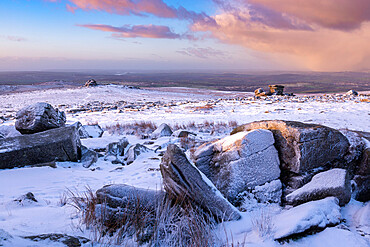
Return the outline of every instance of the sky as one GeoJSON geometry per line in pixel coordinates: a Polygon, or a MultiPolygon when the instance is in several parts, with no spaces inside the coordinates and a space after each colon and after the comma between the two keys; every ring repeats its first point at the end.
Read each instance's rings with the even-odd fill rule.
{"type": "Polygon", "coordinates": [[[278,70],[293,71],[370,71],[370,0],[166,0],[0,0],[0,70],[86,70],[220,70],[224,71],[243,70],[274,71],[278,70]]]}

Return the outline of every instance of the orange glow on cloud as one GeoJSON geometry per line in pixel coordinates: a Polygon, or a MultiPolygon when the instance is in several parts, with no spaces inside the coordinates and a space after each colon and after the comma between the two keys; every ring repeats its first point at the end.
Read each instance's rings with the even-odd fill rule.
{"type": "Polygon", "coordinates": [[[242,45],[248,48],[276,55],[280,53],[280,59],[284,63],[284,54],[294,56],[296,62],[309,69],[334,71],[341,70],[356,70],[369,69],[370,59],[370,24],[367,17],[360,8],[370,8],[370,1],[356,0],[352,1],[338,0],[350,4],[358,4],[357,8],[353,6],[347,10],[341,6],[334,8],[336,1],[332,0],[321,1],[315,0],[311,1],[295,0],[252,0],[248,2],[263,4],[260,13],[251,12],[251,5],[238,5],[238,8],[227,8],[220,14],[213,17],[218,25],[207,25],[207,23],[195,23],[192,27],[193,31],[205,31],[210,32],[212,36],[226,43],[242,45]],[[292,27],[302,26],[307,25],[311,28],[291,28],[281,21],[282,25],[271,24],[263,17],[266,6],[274,11],[283,11],[280,17],[292,22],[292,27]],[[286,13],[294,15],[286,17],[286,13]],[[255,18],[256,13],[261,19],[255,18]],[[357,12],[362,13],[357,16],[357,12]],[[338,17],[342,15],[342,20],[338,17]]]}

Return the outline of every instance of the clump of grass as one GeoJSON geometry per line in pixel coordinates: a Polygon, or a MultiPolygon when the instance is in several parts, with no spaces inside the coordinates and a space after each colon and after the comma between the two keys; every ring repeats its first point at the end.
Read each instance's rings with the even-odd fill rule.
{"type": "Polygon", "coordinates": [[[227,121],[229,122],[218,121],[218,122],[206,120],[202,123],[196,123],[192,121],[193,122],[179,124],[178,122],[170,127],[174,130],[183,129],[184,129],[196,131],[213,134],[219,134],[232,131],[232,129],[233,129],[238,126],[237,122],[235,121],[227,121]]]}
{"type": "Polygon", "coordinates": [[[93,232],[95,241],[108,245],[111,244],[118,244],[124,246],[129,246],[145,244],[148,246],[172,246],[176,247],[185,246],[195,247],[202,246],[221,246],[220,242],[215,235],[214,230],[216,223],[215,219],[200,208],[192,203],[187,197],[175,197],[168,194],[158,201],[155,209],[148,209],[138,196],[132,204],[128,204],[116,211],[112,210],[106,202],[99,201],[94,193],[88,188],[87,192],[82,193],[82,195],[69,191],[69,204],[76,208],[79,214],[82,223],[93,232]]]}
{"type": "Polygon", "coordinates": [[[120,135],[125,134],[135,135],[139,137],[144,138],[148,136],[150,134],[157,128],[156,124],[150,121],[135,121],[137,122],[124,124],[118,123],[114,125],[104,127],[110,134],[116,134],[120,135]]]}
{"type": "Polygon", "coordinates": [[[272,218],[272,214],[271,211],[265,208],[261,208],[258,212],[252,219],[252,224],[253,228],[263,240],[269,237],[273,234],[274,226],[272,218]]]}

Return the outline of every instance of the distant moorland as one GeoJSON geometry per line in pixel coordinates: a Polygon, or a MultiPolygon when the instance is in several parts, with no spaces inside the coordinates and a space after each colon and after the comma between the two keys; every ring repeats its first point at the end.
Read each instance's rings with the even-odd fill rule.
{"type": "Polygon", "coordinates": [[[263,72],[240,73],[196,72],[144,72],[116,73],[102,71],[94,72],[55,72],[37,71],[35,72],[0,72],[0,87],[2,92],[32,90],[46,88],[82,86],[89,79],[94,78],[99,84],[108,84],[110,83],[143,87],[188,87],[205,88],[232,91],[243,91],[250,92],[260,87],[267,89],[268,85],[273,84],[280,84],[285,86],[285,91],[295,93],[329,93],[344,92],[352,89],[358,91],[370,91],[370,73],[360,72],[263,72]]]}

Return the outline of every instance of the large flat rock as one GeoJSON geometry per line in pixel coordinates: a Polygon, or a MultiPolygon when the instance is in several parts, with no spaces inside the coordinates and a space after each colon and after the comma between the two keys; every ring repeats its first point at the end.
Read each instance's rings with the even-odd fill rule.
{"type": "Polygon", "coordinates": [[[306,231],[310,230],[323,229],[327,226],[334,225],[339,223],[341,218],[340,208],[338,204],[338,199],[334,197],[329,197],[324,199],[316,201],[309,202],[298,206],[288,210],[274,217],[273,222],[275,230],[274,235],[274,239],[280,239],[287,238],[306,231]]]}
{"type": "Polygon", "coordinates": [[[276,143],[275,145],[279,153],[281,165],[285,170],[298,174],[303,174],[314,169],[325,165],[334,161],[341,160],[349,149],[349,143],[346,137],[339,131],[322,125],[314,124],[307,124],[293,121],[273,120],[266,120],[249,123],[235,128],[231,133],[231,135],[239,132],[257,129],[267,129],[272,131],[274,135],[276,143]]]}
{"type": "Polygon", "coordinates": [[[338,168],[330,170],[315,175],[310,182],[306,184],[302,187],[287,195],[286,200],[288,204],[296,205],[304,203],[309,201],[322,199],[326,197],[334,196],[339,199],[339,204],[342,206],[349,202],[351,197],[351,188],[349,176],[346,170],[338,168]]]}
{"type": "Polygon", "coordinates": [[[75,127],[70,126],[68,127],[64,127],[53,129],[38,133],[2,139],[0,139],[0,169],[12,168],[56,161],[77,161],[80,157],[80,139],[75,127]]]}

